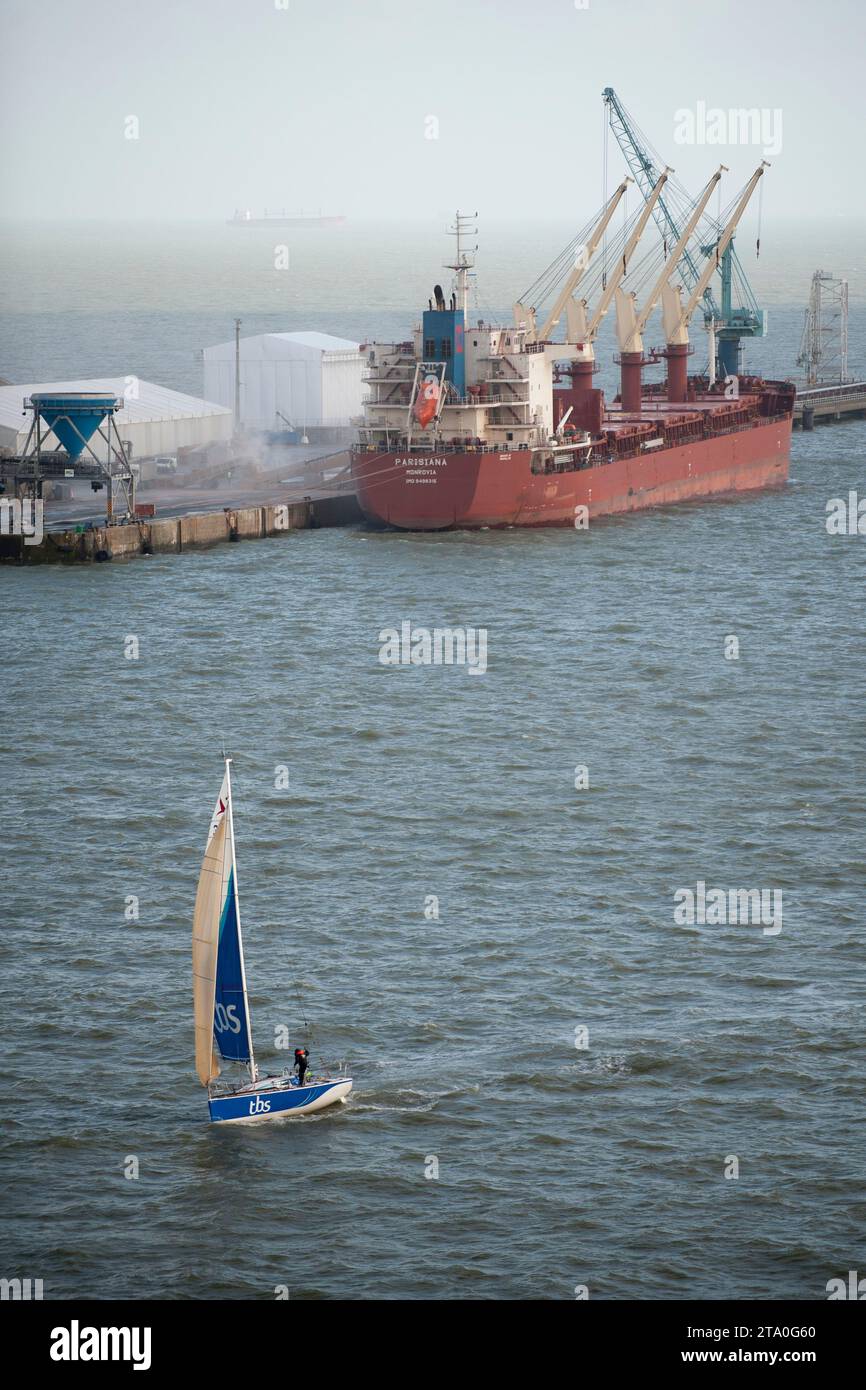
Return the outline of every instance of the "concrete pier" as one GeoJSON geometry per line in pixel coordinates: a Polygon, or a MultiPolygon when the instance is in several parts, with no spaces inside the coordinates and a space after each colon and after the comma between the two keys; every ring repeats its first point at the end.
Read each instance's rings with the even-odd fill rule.
{"type": "Polygon", "coordinates": [[[350,525],[362,520],[354,494],[310,500],[223,509],[172,517],[139,519],[132,523],[112,526],[77,527],[47,532],[39,544],[27,544],[24,536],[0,535],[0,563],[24,564],[100,562],[161,553],[179,553],[189,549],[205,548],[225,542],[274,537],[294,531],[318,527],[350,525]]]}
{"type": "Polygon", "coordinates": [[[852,382],[837,386],[798,389],[794,408],[793,427],[808,431],[813,429],[816,424],[836,422],[847,418],[866,416],[866,382],[852,382]]]}

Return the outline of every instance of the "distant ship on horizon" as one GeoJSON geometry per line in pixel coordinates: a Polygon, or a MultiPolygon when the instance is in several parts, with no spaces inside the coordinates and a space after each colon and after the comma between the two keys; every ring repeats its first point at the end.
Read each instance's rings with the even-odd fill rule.
{"type": "Polygon", "coordinates": [[[263,216],[256,216],[248,209],[236,209],[232,218],[227,219],[227,225],[238,226],[269,227],[320,227],[344,224],[347,220],[344,215],[324,215],[320,212],[316,215],[287,215],[284,209],[278,213],[269,212],[266,208],[263,216]]]}

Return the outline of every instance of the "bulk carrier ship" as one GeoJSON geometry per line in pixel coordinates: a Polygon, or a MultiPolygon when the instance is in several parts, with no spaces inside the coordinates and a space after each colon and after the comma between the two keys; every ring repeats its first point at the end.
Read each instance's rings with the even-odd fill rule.
{"type": "Polygon", "coordinates": [[[608,201],[540,325],[535,307],[518,301],[510,327],[469,320],[469,277],[474,263],[462,248],[467,220],[458,214],[456,225],[455,289],[447,302],[438,284],[411,342],[366,345],[368,396],[358,440],[352,451],[352,470],[362,514],[373,524],[415,530],[588,524],[589,518],[780,485],[787,482],[795,385],[718,372],[714,324],[709,322],[709,369],[705,377],[688,376],[688,323],[765,168],[763,163],[750,179],[687,300],[672,277],[723,170],[709,180],[643,305],[621,287],[628,265],[671,171],[664,169],[623,247],[617,271],[605,277],[595,310],[574,294],[631,179],[626,179],[608,201]],[[622,391],[611,404],[593,384],[595,334],[615,300],[622,391]],[[661,353],[644,356],[642,331],[660,301],[667,345],[661,353]],[[643,366],[665,359],[667,381],[643,387],[643,366]],[[565,342],[551,339],[564,313],[565,342]]]}

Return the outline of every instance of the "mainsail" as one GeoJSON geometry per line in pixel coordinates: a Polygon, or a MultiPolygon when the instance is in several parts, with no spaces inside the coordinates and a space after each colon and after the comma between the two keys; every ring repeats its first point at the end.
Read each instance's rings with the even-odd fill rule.
{"type": "Polygon", "coordinates": [[[219,1057],[235,1062],[248,1063],[254,1075],[254,1067],[237,894],[229,764],[227,759],[225,776],[213,815],[198,885],[193,922],[193,978],[197,1074],[202,1084],[206,1085],[220,1073],[219,1057]]]}

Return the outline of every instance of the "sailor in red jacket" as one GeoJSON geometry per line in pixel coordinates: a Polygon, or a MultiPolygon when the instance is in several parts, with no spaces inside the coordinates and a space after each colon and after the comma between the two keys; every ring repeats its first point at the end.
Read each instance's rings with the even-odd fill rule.
{"type": "Polygon", "coordinates": [[[294,1052],[295,1064],[294,1070],[298,1072],[298,1082],[299,1086],[303,1086],[305,1073],[308,1066],[309,1050],[305,1048],[296,1048],[294,1052]]]}

